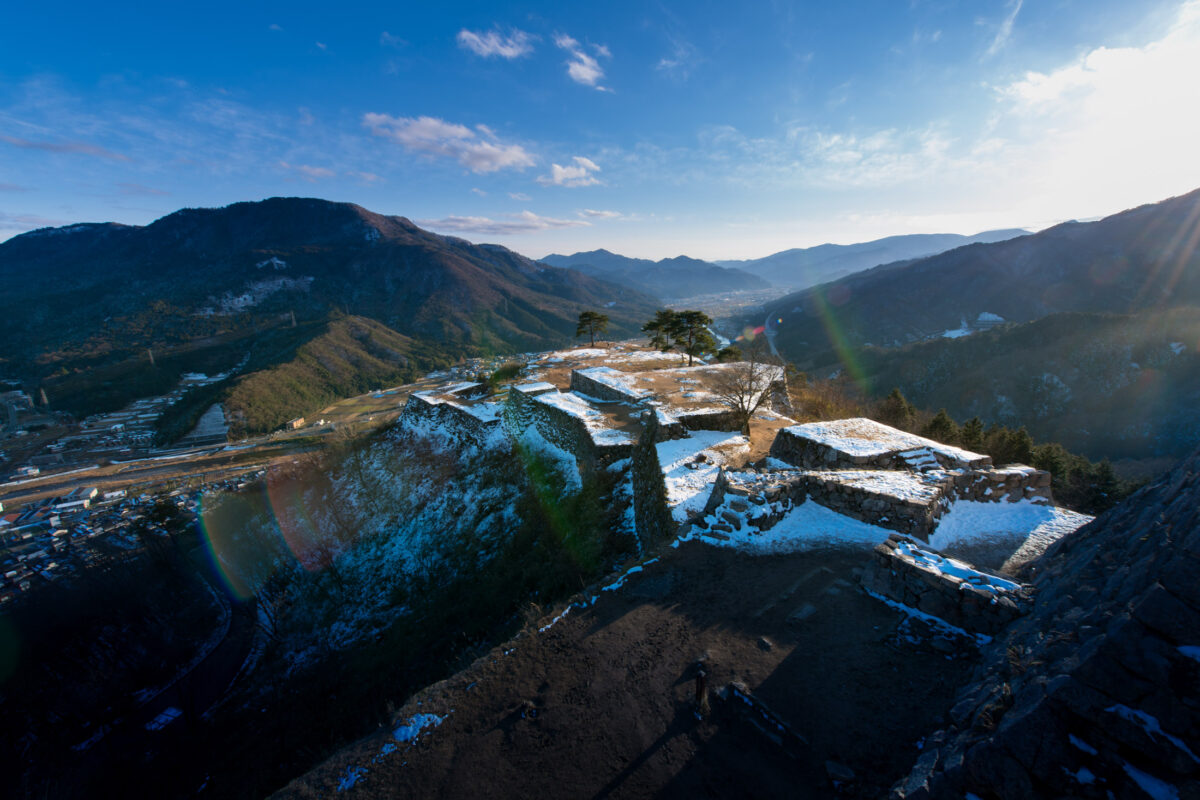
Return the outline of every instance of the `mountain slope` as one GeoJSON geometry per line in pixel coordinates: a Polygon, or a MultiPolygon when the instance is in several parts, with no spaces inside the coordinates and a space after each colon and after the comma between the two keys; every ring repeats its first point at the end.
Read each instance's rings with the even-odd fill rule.
{"type": "Polygon", "coordinates": [[[1169,312],[1132,315],[1058,313],[1023,325],[1008,325],[960,338],[940,338],[899,348],[866,348],[855,353],[856,375],[878,395],[897,387],[920,408],[944,409],[961,422],[977,415],[987,423],[1026,427],[1038,441],[1054,441],[1096,459],[1184,454],[1200,441],[1200,421],[1193,410],[1200,406],[1200,308],[1180,308],[1169,312]]]}
{"type": "Polygon", "coordinates": [[[675,299],[714,293],[769,288],[769,283],[757,276],[741,270],[728,268],[685,256],[663,259],[656,262],[646,259],[631,258],[600,249],[566,256],[552,253],[541,261],[554,266],[575,269],[590,275],[622,284],[664,299],[675,299]]]}
{"type": "Polygon", "coordinates": [[[996,242],[1026,235],[1027,231],[1018,228],[983,232],[970,236],[955,234],[918,234],[894,236],[868,242],[849,245],[825,244],[809,248],[794,248],[757,259],[718,261],[721,266],[738,268],[762,277],[776,285],[802,288],[830,281],[861,270],[885,264],[925,257],[969,244],[996,242]]]}
{"type": "Polygon", "coordinates": [[[7,289],[0,297],[0,336],[6,344],[0,369],[33,385],[50,375],[86,371],[145,354],[145,348],[183,349],[213,337],[237,338],[295,317],[303,325],[346,313],[375,321],[437,350],[443,358],[555,347],[571,341],[579,311],[604,308],[614,334],[633,334],[657,305],[652,297],[573,271],[542,265],[497,245],[478,245],[424,231],[405,218],[378,215],[352,204],[300,198],[275,198],[216,209],[183,209],[144,227],[109,224],[85,224],[30,232],[0,244],[0,277],[7,289]]]}
{"type": "Polygon", "coordinates": [[[832,345],[897,345],[957,331],[986,314],[1021,323],[1053,313],[1067,311],[1126,313],[1175,305],[1200,305],[1200,253],[1195,246],[1200,226],[1200,190],[1189,194],[1124,212],[1093,223],[1067,223],[1032,235],[993,244],[973,244],[912,263],[879,267],[788,296],[768,306],[768,318],[775,320],[776,346],[787,356],[797,358],[832,345]]]}

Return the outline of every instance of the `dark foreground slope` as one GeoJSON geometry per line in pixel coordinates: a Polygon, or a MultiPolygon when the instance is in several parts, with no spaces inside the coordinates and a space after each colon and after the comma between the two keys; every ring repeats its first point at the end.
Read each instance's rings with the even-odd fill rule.
{"type": "Polygon", "coordinates": [[[966,651],[949,656],[930,639],[916,636],[903,615],[855,589],[858,567],[867,561],[868,550],[850,547],[760,557],[689,541],[630,575],[612,592],[593,586],[580,595],[589,606],[551,613],[462,672],[413,696],[387,726],[282,789],[280,797],[413,798],[642,798],[647,797],[880,798],[917,758],[921,736],[937,724],[975,660],[966,651]],[[732,681],[740,682],[807,741],[801,744],[718,693],[732,681]],[[696,716],[695,671],[702,660],[712,695],[710,715],[696,716]],[[414,739],[410,736],[421,722],[430,724],[414,739]]]}
{"type": "Polygon", "coordinates": [[[1121,797],[1200,798],[1200,569],[1200,454],[1198,450],[1163,478],[1054,546],[1032,566],[1037,594],[1036,609],[992,646],[973,683],[959,695],[947,728],[930,739],[933,744],[897,791],[906,798],[962,798],[967,791],[986,798],[1072,797],[1087,798],[1121,797]]]}

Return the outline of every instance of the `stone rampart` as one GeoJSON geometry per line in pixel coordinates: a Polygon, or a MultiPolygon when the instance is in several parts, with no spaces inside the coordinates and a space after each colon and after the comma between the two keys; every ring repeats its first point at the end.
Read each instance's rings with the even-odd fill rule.
{"type": "Polygon", "coordinates": [[[570,389],[586,396],[610,402],[640,403],[648,397],[648,393],[637,389],[629,384],[630,374],[603,366],[580,370],[571,370],[570,389]]]}
{"type": "Polygon", "coordinates": [[[429,426],[440,428],[478,444],[483,442],[500,424],[500,419],[492,415],[481,415],[453,402],[419,393],[414,393],[409,396],[400,418],[401,425],[412,430],[419,430],[429,426]]]}
{"type": "Polygon", "coordinates": [[[631,455],[633,447],[632,439],[625,437],[608,437],[625,441],[597,441],[596,434],[585,421],[552,403],[539,401],[545,395],[558,395],[557,390],[521,390],[522,386],[510,391],[504,414],[506,428],[517,438],[531,426],[549,442],[575,456],[582,472],[604,466],[631,455]]]}
{"type": "Polygon", "coordinates": [[[1033,602],[1027,589],[1006,579],[979,572],[958,562],[943,558],[908,538],[893,534],[887,541],[875,547],[872,560],[862,574],[862,584],[868,591],[940,619],[968,632],[994,635],[1019,616],[1029,611],[1033,602]]]}

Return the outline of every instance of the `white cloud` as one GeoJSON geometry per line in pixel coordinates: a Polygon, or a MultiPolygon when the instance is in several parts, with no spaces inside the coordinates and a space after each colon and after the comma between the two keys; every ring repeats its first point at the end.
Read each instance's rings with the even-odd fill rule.
{"type": "Polygon", "coordinates": [[[539,176],[536,181],[543,185],[553,185],[569,187],[581,187],[601,183],[593,174],[601,169],[588,158],[577,156],[573,157],[574,165],[565,167],[558,164],[551,164],[551,174],[547,176],[539,176]]]}
{"type": "Polygon", "coordinates": [[[607,210],[582,209],[578,212],[580,216],[591,219],[617,219],[623,216],[620,212],[607,210]]]}
{"type": "Polygon", "coordinates": [[[269,25],[269,30],[277,32],[283,32],[283,27],[276,23],[272,23],[274,24],[269,25]]]}
{"type": "Polygon", "coordinates": [[[510,192],[509,196],[511,199],[523,202],[529,201],[531,199],[529,195],[519,192],[510,192]]]}
{"type": "Polygon", "coordinates": [[[304,164],[291,164],[282,160],[278,162],[278,166],[288,171],[293,172],[309,182],[314,182],[319,179],[334,177],[336,173],[331,169],[304,164]]]}
{"type": "Polygon", "coordinates": [[[315,42],[316,47],[323,51],[327,51],[329,46],[325,43],[318,41],[315,42]]]}
{"type": "Polygon", "coordinates": [[[482,197],[487,196],[487,191],[483,190],[476,187],[471,187],[470,191],[478,196],[482,197]]]}
{"type": "Polygon", "coordinates": [[[1200,138],[1200,85],[1194,78],[1200,71],[1200,2],[1184,3],[1174,24],[1161,38],[1140,47],[1096,48],[1052,71],[1031,71],[998,91],[1001,113],[987,146],[1014,169],[1026,173],[1036,194],[1070,195],[1078,199],[1077,214],[1092,214],[1098,199],[1124,197],[1129,205],[1161,198],[1200,186],[1200,161],[1195,156],[1195,144],[1200,138]]]}
{"type": "Polygon", "coordinates": [[[679,37],[670,36],[671,50],[670,55],[662,57],[656,65],[656,70],[660,71],[677,80],[686,80],[703,59],[696,47],[689,42],[679,37]]]}
{"type": "Polygon", "coordinates": [[[1011,0],[1011,10],[1002,21],[992,42],[986,52],[986,56],[992,56],[1005,46],[1012,34],[1013,27],[1017,16],[1021,9],[1023,4],[1023,0],[1011,0]]]}
{"type": "Polygon", "coordinates": [[[380,45],[383,46],[398,48],[406,45],[408,43],[400,37],[393,34],[387,31],[383,31],[380,36],[380,45]]]}
{"type": "MultiPolygon", "coordinates": [[[[554,42],[557,47],[566,51],[570,56],[566,63],[569,77],[578,83],[595,88],[601,91],[612,91],[599,83],[604,77],[604,72],[595,58],[587,53],[577,40],[566,34],[559,34],[554,35],[554,42]]],[[[602,45],[594,45],[595,52],[602,57],[611,57],[608,48],[602,45]]]]}
{"type": "Polygon", "coordinates": [[[524,211],[519,214],[504,215],[505,219],[496,220],[486,217],[460,216],[451,216],[436,220],[418,220],[418,225],[435,230],[459,233],[478,233],[488,235],[507,235],[536,232],[547,230],[589,226],[587,222],[579,220],[569,220],[540,216],[529,211],[524,211]]]}
{"type": "Polygon", "coordinates": [[[383,181],[382,177],[374,173],[363,171],[351,171],[346,173],[349,176],[354,177],[367,184],[371,184],[383,181]]]}
{"type": "Polygon", "coordinates": [[[457,41],[460,47],[468,49],[482,57],[491,57],[496,56],[511,60],[530,54],[533,50],[534,37],[526,32],[514,28],[506,37],[497,30],[485,32],[474,32],[463,28],[457,35],[457,41]]]}
{"type": "Polygon", "coordinates": [[[508,168],[522,169],[534,165],[534,158],[519,145],[503,143],[496,139],[485,126],[479,126],[478,132],[459,124],[451,123],[441,119],[424,116],[416,118],[394,117],[384,114],[368,113],[363,116],[363,123],[374,135],[394,140],[410,151],[428,155],[453,158],[474,173],[488,173],[508,168]]]}

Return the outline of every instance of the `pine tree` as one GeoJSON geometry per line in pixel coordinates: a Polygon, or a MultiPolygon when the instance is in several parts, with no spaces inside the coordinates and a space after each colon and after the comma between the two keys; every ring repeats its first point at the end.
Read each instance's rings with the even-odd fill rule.
{"type": "Polygon", "coordinates": [[[943,407],[922,430],[922,435],[926,437],[945,444],[955,444],[959,437],[958,426],[943,407]]]}
{"type": "Polygon", "coordinates": [[[715,353],[717,349],[717,342],[708,329],[713,323],[712,319],[702,311],[694,310],[687,310],[674,313],[673,321],[668,331],[675,346],[688,355],[688,366],[692,366],[694,358],[699,357],[707,353],[715,353]]]}
{"type": "Polygon", "coordinates": [[[656,311],[656,317],[642,326],[641,330],[650,335],[650,346],[665,353],[672,349],[673,345],[671,337],[671,331],[675,325],[675,312],[669,309],[656,311]]]}
{"type": "Polygon", "coordinates": [[[596,334],[606,332],[609,318],[605,315],[595,311],[583,311],[579,316],[576,334],[576,338],[588,333],[590,337],[590,346],[594,348],[596,334]]]}
{"type": "Polygon", "coordinates": [[[913,425],[915,417],[915,408],[906,399],[897,386],[879,406],[876,412],[876,418],[883,423],[904,430],[909,430],[913,425]]]}
{"type": "Polygon", "coordinates": [[[964,423],[959,432],[959,441],[962,447],[971,451],[977,452],[983,447],[984,439],[984,429],[982,421],[977,416],[964,423]]]}

